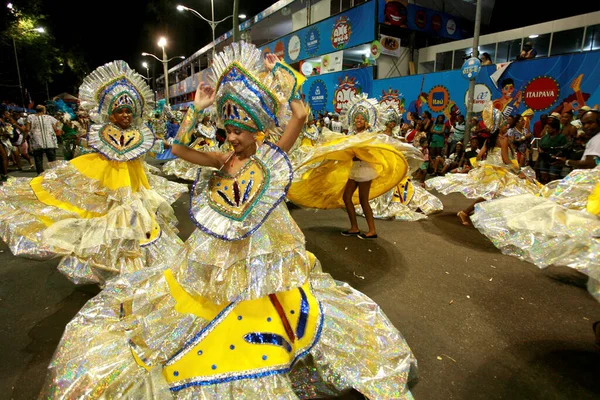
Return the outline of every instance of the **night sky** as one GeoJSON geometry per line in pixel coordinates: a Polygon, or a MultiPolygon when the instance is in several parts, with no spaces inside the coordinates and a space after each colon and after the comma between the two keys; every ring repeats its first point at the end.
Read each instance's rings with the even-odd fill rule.
{"type": "MultiPolygon", "coordinates": [[[[141,56],[142,52],[153,53],[162,58],[162,50],[156,44],[159,37],[164,36],[168,39],[167,52],[168,58],[178,55],[189,56],[212,40],[212,32],[208,23],[188,12],[178,12],[175,5],[181,4],[196,10],[206,17],[211,18],[211,0],[104,0],[97,2],[85,2],[69,0],[44,1],[45,12],[49,17],[48,26],[58,43],[65,42],[85,54],[85,59],[91,69],[113,60],[122,59],[141,72],[141,62],[146,61],[152,66],[153,59],[141,56]],[[90,8],[89,13],[83,10],[90,8]]],[[[273,0],[240,0],[239,12],[251,17],[273,4],[273,0]]],[[[215,0],[215,19],[218,20],[232,14],[233,0],[215,0]]],[[[232,28],[232,20],[228,19],[217,27],[216,38],[232,28]]],[[[154,67],[162,71],[159,62],[154,67]]]]}

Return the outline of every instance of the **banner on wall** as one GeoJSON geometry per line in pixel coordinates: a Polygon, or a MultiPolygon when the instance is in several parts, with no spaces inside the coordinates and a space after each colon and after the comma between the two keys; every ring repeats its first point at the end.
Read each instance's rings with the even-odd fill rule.
{"type": "Polygon", "coordinates": [[[375,38],[375,31],[372,18],[375,18],[375,0],[372,0],[366,3],[302,29],[260,47],[263,52],[273,52],[290,64],[310,58],[330,53],[334,51],[372,42],[375,38]]]}
{"type": "Polygon", "coordinates": [[[408,0],[379,0],[379,5],[378,22],[384,24],[417,31],[433,33],[444,38],[460,39],[464,36],[460,28],[459,21],[457,17],[441,12],[412,4],[408,4],[408,0]]]}
{"type": "Polygon", "coordinates": [[[303,93],[313,112],[320,112],[324,111],[340,113],[346,104],[355,96],[362,93],[371,93],[373,80],[373,67],[365,68],[355,69],[332,73],[315,77],[308,77],[303,86],[303,93]]]}
{"type": "Polygon", "coordinates": [[[342,71],[343,59],[343,51],[339,51],[324,55],[321,59],[321,65],[320,74],[342,71]]]}
{"type": "Polygon", "coordinates": [[[394,37],[381,34],[379,39],[381,46],[381,50],[382,54],[384,54],[396,57],[400,57],[401,52],[400,45],[401,43],[399,38],[394,37]]]}
{"type": "MultiPolygon", "coordinates": [[[[585,105],[592,107],[600,104],[600,91],[597,84],[600,80],[600,69],[596,67],[600,62],[600,51],[537,59],[513,63],[505,70],[496,87],[492,78],[497,66],[484,66],[476,79],[474,111],[479,113],[488,101],[493,101],[495,107],[507,115],[520,114],[529,109],[535,113],[533,120],[538,121],[541,114],[560,113],[571,111],[575,112],[585,105]]],[[[454,120],[459,113],[466,114],[466,100],[469,82],[461,77],[461,70],[454,70],[421,75],[375,80],[372,85],[372,90],[380,99],[388,92],[398,90],[403,92],[397,96],[398,101],[404,101],[406,112],[421,114],[426,110],[435,115],[443,114],[447,119],[454,120]]]]}

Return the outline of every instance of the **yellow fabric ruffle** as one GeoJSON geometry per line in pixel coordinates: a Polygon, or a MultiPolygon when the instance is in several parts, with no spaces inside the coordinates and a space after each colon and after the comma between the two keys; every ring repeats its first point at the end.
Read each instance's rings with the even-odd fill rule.
{"type": "Polygon", "coordinates": [[[587,206],[587,211],[592,214],[596,215],[600,215],[600,184],[597,184],[594,189],[591,195],[589,196],[587,206]]]}
{"type": "MultiPolygon", "coordinates": [[[[396,144],[389,138],[382,140],[383,135],[371,134],[363,134],[355,136],[342,136],[315,148],[294,171],[295,176],[287,196],[289,200],[300,206],[323,209],[343,208],[344,204],[342,196],[355,157],[370,164],[376,169],[378,176],[372,181],[369,195],[370,199],[380,196],[396,186],[403,179],[409,175],[410,168],[409,163],[405,157],[405,151],[411,159],[421,160],[419,151],[411,147],[404,149],[401,143],[396,144]]],[[[359,204],[358,190],[353,194],[353,204],[359,204]]]]}
{"type": "Polygon", "coordinates": [[[131,187],[132,191],[136,192],[142,187],[150,190],[150,187],[144,169],[142,158],[126,162],[112,161],[97,153],[84,155],[71,160],[71,163],[80,173],[89,178],[99,181],[101,185],[109,189],[114,190],[124,187],[131,187]]]}
{"type": "MultiPolygon", "coordinates": [[[[133,192],[137,192],[141,187],[148,189],[150,188],[147,177],[144,170],[142,159],[126,162],[120,162],[107,160],[104,156],[94,153],[80,156],[70,161],[71,165],[80,173],[87,178],[97,181],[100,185],[111,190],[117,190],[124,187],[130,187],[133,192]]],[[[30,185],[38,200],[44,204],[56,207],[70,212],[74,212],[82,218],[96,218],[103,214],[85,210],[72,204],[57,198],[51,193],[46,190],[43,185],[45,174],[32,179],[30,185]]],[[[42,216],[39,218],[48,226],[55,222],[49,218],[42,216]]]]}

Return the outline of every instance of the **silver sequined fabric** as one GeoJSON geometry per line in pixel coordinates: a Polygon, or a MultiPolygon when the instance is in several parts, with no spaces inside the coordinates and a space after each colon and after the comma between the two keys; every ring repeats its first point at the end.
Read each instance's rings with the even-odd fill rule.
{"type": "Polygon", "coordinates": [[[494,199],[500,197],[507,197],[522,194],[537,194],[540,188],[536,182],[530,179],[523,179],[511,172],[511,165],[504,164],[502,160],[500,148],[496,147],[490,151],[485,161],[479,163],[478,167],[474,168],[466,174],[447,174],[443,176],[432,178],[425,182],[428,189],[434,189],[445,195],[457,192],[462,194],[471,199],[475,199],[482,198],[486,200],[494,199]]]}
{"type": "MultiPolygon", "coordinates": [[[[438,198],[418,185],[414,185],[414,195],[408,204],[404,204],[398,201],[393,201],[394,194],[397,189],[388,192],[381,196],[369,201],[374,214],[374,218],[379,219],[391,219],[399,221],[411,222],[426,219],[428,215],[438,212],[443,211],[443,204],[438,198]]],[[[355,208],[357,214],[365,217],[361,206],[358,205],[355,208]]]]}
{"type": "Polygon", "coordinates": [[[209,322],[197,316],[177,312],[161,268],[149,268],[112,280],[100,294],[88,302],[67,327],[50,366],[46,384],[40,398],[66,399],[81,398],[147,398],[147,393],[160,393],[160,398],[195,399],[276,399],[315,398],[327,394],[338,394],[353,387],[372,399],[413,399],[406,383],[416,374],[416,361],[404,339],[378,306],[368,297],[345,284],[336,282],[327,274],[322,272],[317,262],[309,278],[314,294],[321,303],[324,315],[323,327],[319,341],[288,374],[279,374],[202,386],[191,386],[169,395],[166,382],[161,373],[161,365],[209,322]],[[150,372],[139,366],[132,354],[132,349],[150,368],[150,372]]]}
{"type": "Polygon", "coordinates": [[[585,211],[585,205],[594,186],[600,183],[600,168],[592,170],[576,170],[560,182],[552,195],[548,197],[529,195],[523,195],[476,204],[475,213],[471,218],[473,225],[491,240],[504,254],[511,255],[532,263],[542,268],[552,265],[569,266],[591,277],[590,289],[593,295],[600,299],[597,283],[600,279],[600,218],[585,211]]]}

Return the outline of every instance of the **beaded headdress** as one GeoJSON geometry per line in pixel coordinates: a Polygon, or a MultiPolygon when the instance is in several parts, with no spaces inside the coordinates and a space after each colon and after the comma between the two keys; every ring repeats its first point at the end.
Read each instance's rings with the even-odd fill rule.
{"type": "Polygon", "coordinates": [[[361,93],[349,101],[342,111],[340,119],[343,125],[348,129],[350,133],[354,133],[354,121],[358,115],[362,115],[364,118],[371,131],[379,132],[385,128],[385,124],[390,118],[391,110],[380,104],[375,98],[368,98],[367,93],[361,93]]]}
{"type": "Polygon", "coordinates": [[[79,96],[82,108],[87,111],[92,122],[88,132],[88,145],[109,159],[117,161],[126,161],[134,159],[146,153],[152,146],[154,142],[154,135],[144,123],[144,119],[151,116],[154,108],[153,93],[142,76],[130,68],[126,62],[118,60],[106,64],[98,68],[86,77],[79,89],[79,96]],[[125,131],[111,123],[110,116],[117,110],[124,108],[132,110],[133,117],[131,126],[125,131]]]}
{"type": "Polygon", "coordinates": [[[215,105],[220,124],[225,126],[230,125],[252,132],[263,132],[267,135],[272,134],[279,134],[291,116],[288,103],[299,87],[297,76],[291,68],[280,62],[276,64],[272,71],[266,71],[263,64],[262,52],[251,44],[242,41],[231,44],[214,57],[211,76],[216,88],[216,96],[215,105]]]}
{"type": "Polygon", "coordinates": [[[484,107],[482,111],[482,119],[485,125],[492,133],[505,123],[505,118],[501,111],[494,107],[493,102],[489,101],[484,107]]]}
{"type": "Polygon", "coordinates": [[[131,109],[134,116],[133,126],[142,125],[146,115],[151,115],[154,105],[153,94],[143,77],[129,67],[126,62],[120,60],[111,62],[98,68],[86,77],[78,90],[82,108],[88,111],[90,118],[97,123],[104,123],[109,122],[109,116],[116,110],[123,107],[131,109]]]}

